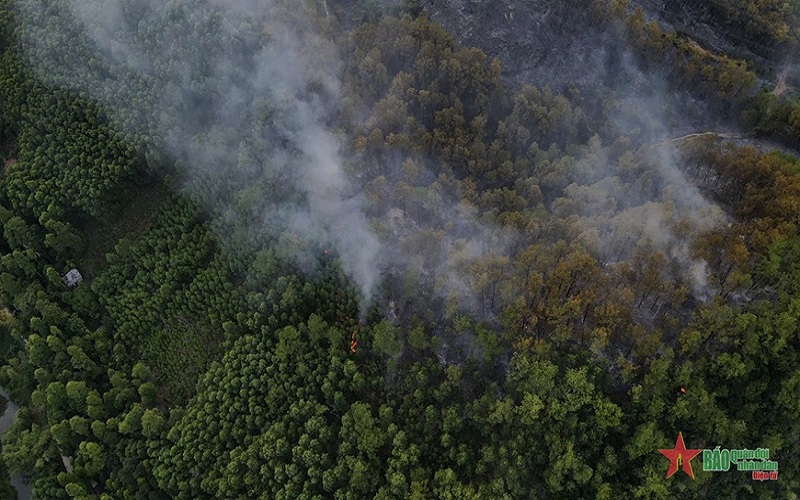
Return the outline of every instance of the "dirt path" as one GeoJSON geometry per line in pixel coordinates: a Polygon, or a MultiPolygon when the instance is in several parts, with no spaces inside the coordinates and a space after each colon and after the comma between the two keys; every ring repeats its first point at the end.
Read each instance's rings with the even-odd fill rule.
{"type": "Polygon", "coordinates": [[[734,140],[752,139],[753,138],[752,134],[735,133],[723,132],[707,131],[705,132],[698,132],[687,134],[679,137],[669,138],[652,144],[647,148],[649,149],[668,144],[672,144],[681,142],[695,138],[714,138],[734,140]]]}
{"type": "Polygon", "coordinates": [[[668,138],[652,144],[647,147],[647,151],[659,146],[670,144],[676,144],[685,141],[698,138],[712,138],[731,141],[735,143],[739,146],[744,146],[748,145],[753,147],[761,153],[765,153],[775,150],[800,158],[800,151],[796,150],[776,141],[759,137],[751,133],[741,133],[710,131],[696,132],[673,138],[668,138]]]}

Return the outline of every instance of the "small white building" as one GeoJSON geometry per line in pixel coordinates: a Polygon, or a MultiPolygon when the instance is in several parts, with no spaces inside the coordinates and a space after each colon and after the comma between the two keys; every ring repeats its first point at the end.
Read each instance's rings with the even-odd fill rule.
{"type": "Polygon", "coordinates": [[[83,277],[78,270],[73,268],[62,278],[63,283],[69,288],[71,288],[75,286],[83,281],[83,277]]]}

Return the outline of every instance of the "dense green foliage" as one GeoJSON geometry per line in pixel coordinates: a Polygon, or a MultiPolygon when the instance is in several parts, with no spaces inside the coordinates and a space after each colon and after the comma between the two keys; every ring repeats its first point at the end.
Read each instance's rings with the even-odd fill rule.
{"type": "MultiPolygon", "coordinates": [[[[442,27],[400,10],[388,15],[374,2],[306,2],[304,14],[342,53],[341,102],[328,125],[337,128],[348,170],[364,193],[366,214],[388,248],[410,257],[387,264],[375,300],[364,307],[339,258],[284,228],[259,231],[259,214],[276,199],[292,197],[279,177],[250,161],[277,144],[279,112],[266,105],[246,111],[248,123],[270,140],[222,136],[219,128],[171,122],[185,102],[173,102],[161,112],[169,130],[192,130],[191,139],[233,148],[217,174],[205,172],[181,184],[187,169],[145,114],[180,61],[220,60],[245,46],[272,43],[258,25],[240,27],[242,38],[215,45],[221,6],[195,1],[175,28],[197,52],[170,51],[159,62],[151,89],[118,114],[103,108],[112,98],[50,83],[26,62],[44,49],[53,70],[86,57],[99,75],[121,75],[78,34],[60,46],[28,47],[36,33],[31,10],[4,0],[0,12],[0,154],[3,170],[0,183],[0,383],[23,408],[3,438],[2,458],[10,471],[32,477],[36,499],[177,498],[602,498],[787,497],[800,489],[800,167],[796,157],[702,135],[676,141],[668,162],[648,131],[622,126],[613,119],[624,104],[615,96],[504,85],[501,66],[476,48],[460,47],[442,27]],[[664,477],[668,465],[657,449],[671,447],[680,430],[691,448],[769,448],[780,465],[780,480],[755,483],[744,473],[714,474],[694,467],[697,478],[664,477]],[[706,284],[702,297],[688,263],[703,262],[706,284]],[[68,290],[60,279],[75,266],[86,281],[68,290]],[[655,216],[664,238],[651,229],[655,216]]],[[[703,49],[680,33],[668,32],[622,2],[594,2],[591,29],[608,29],[635,54],[637,69],[659,73],[670,91],[688,93],[715,111],[767,136],[796,146],[800,127],[795,103],[756,89],[757,73],[744,61],[703,49]]],[[[794,43],[793,18],[783,2],[717,2],[735,5],[725,21],[770,46],[794,43]]],[[[75,29],[65,1],[53,0],[48,21],[75,29]]],[[[137,25],[152,52],[165,43],[163,26],[137,25]]],[[[204,103],[216,91],[199,69],[192,98],[204,103]]]]}

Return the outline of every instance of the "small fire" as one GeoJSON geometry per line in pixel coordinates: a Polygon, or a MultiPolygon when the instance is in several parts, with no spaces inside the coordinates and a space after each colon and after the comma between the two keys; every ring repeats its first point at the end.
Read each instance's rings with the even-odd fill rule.
{"type": "Polygon", "coordinates": [[[357,349],[358,343],[357,339],[356,338],[356,332],[355,329],[352,333],[350,343],[350,351],[351,353],[355,353],[357,349]]]}

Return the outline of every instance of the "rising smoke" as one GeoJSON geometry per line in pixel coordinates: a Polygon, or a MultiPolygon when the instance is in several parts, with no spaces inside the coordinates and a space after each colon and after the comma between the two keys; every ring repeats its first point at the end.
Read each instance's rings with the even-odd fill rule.
{"type": "MultiPolygon", "coordinates": [[[[553,205],[569,207],[562,215],[579,214],[583,224],[599,231],[599,252],[603,261],[610,262],[629,256],[638,245],[656,250],[666,257],[674,270],[676,280],[687,285],[695,299],[705,301],[714,295],[708,281],[708,263],[694,254],[691,244],[697,235],[722,227],[730,218],[721,208],[704,196],[683,170],[677,144],[670,140],[697,126],[706,125],[679,118],[680,110],[688,106],[701,109],[705,106],[687,95],[670,91],[661,77],[639,70],[630,54],[622,54],[614,67],[621,75],[614,81],[615,107],[608,112],[609,138],[622,138],[637,146],[635,154],[616,157],[612,154],[613,145],[593,143],[579,161],[579,171],[584,172],[553,205]]],[[[598,75],[604,81],[609,82],[608,76],[598,75]]]]}
{"type": "MultiPolygon", "coordinates": [[[[470,297],[480,273],[503,272],[512,238],[461,205],[457,189],[427,190],[441,199],[425,201],[436,220],[423,220],[395,196],[384,193],[383,212],[376,214],[393,244],[381,244],[366,215],[363,189],[347,175],[339,136],[331,131],[340,110],[340,60],[326,22],[326,5],[276,0],[165,2],[149,0],[55,0],[46,7],[30,0],[19,0],[19,10],[29,21],[22,35],[38,79],[50,85],[72,89],[105,106],[116,126],[152,149],[168,151],[182,168],[186,188],[236,227],[243,221],[252,231],[276,235],[293,233],[306,243],[306,251],[293,247],[297,261],[313,265],[313,253],[322,245],[332,244],[348,277],[359,287],[365,307],[373,299],[382,266],[422,274],[435,294],[470,297]]],[[[678,264],[697,298],[709,297],[706,262],[693,256],[687,236],[710,229],[725,221],[723,212],[704,198],[678,167],[673,148],[663,140],[678,133],[669,122],[686,102],[671,97],[661,80],[638,70],[627,53],[612,66],[621,76],[609,78],[607,59],[620,52],[601,45],[620,42],[607,39],[585,58],[584,78],[612,87],[617,107],[608,113],[609,130],[594,148],[591,142],[579,153],[575,170],[583,172],[549,208],[559,216],[578,215],[586,229],[597,232],[600,258],[609,261],[622,241],[647,242],[678,264]],[[644,145],[635,159],[621,159],[611,152],[614,137],[630,138],[633,144],[644,145]]]]}
{"type": "MultiPolygon", "coordinates": [[[[377,262],[380,244],[362,211],[362,199],[344,173],[339,138],[331,132],[330,122],[337,111],[339,96],[339,58],[320,17],[299,3],[278,1],[166,2],[143,0],[68,0],[51,2],[45,11],[40,2],[19,1],[19,11],[31,21],[23,34],[37,78],[47,84],[76,90],[109,110],[116,127],[169,153],[183,168],[185,186],[206,201],[212,211],[232,201],[225,196],[254,184],[266,189],[245,204],[246,211],[256,215],[251,230],[278,234],[289,230],[307,242],[308,254],[322,245],[333,245],[345,272],[359,288],[365,302],[369,303],[378,277],[377,262]]],[[[241,196],[236,210],[224,207],[229,218],[242,209],[241,196]]]]}

